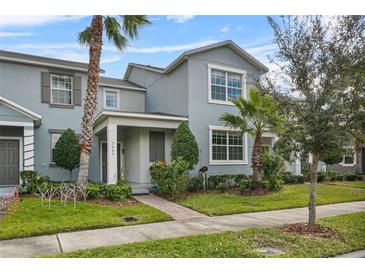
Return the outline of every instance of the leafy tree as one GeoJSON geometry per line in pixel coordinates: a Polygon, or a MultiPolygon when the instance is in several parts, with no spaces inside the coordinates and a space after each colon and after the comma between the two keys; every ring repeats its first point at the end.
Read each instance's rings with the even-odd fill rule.
{"type": "Polygon", "coordinates": [[[100,63],[100,59],[103,42],[103,33],[105,32],[107,39],[112,42],[117,49],[121,51],[126,48],[129,38],[133,39],[137,37],[140,29],[144,26],[150,24],[150,22],[145,15],[140,15],[135,16],[129,15],[120,16],[120,22],[114,16],[108,16],[94,15],[92,19],[91,26],[86,28],[84,31],[79,33],[78,38],[80,44],[89,46],[89,61],[87,87],[87,93],[84,105],[84,112],[82,120],[82,128],[80,140],[80,166],[77,184],[85,185],[88,180],[89,159],[93,140],[93,126],[96,107],[96,92],[99,81],[100,63]]]}
{"type": "Polygon", "coordinates": [[[182,122],[174,133],[172,146],[171,147],[171,154],[172,160],[176,160],[180,157],[189,163],[188,169],[192,169],[198,163],[199,159],[199,148],[195,138],[186,122],[182,122]]]}
{"type": "Polygon", "coordinates": [[[280,116],[278,115],[277,106],[274,100],[271,96],[262,94],[263,93],[256,89],[249,89],[248,100],[246,100],[240,96],[236,99],[228,99],[234,104],[238,110],[238,114],[236,115],[229,113],[224,113],[220,120],[228,127],[238,129],[241,131],[242,135],[246,132],[250,134],[254,137],[254,144],[252,154],[252,160],[253,174],[251,184],[251,188],[261,188],[264,186],[262,180],[262,134],[266,131],[274,131],[276,127],[280,124],[280,116]]]}
{"type": "Polygon", "coordinates": [[[79,141],[77,136],[73,130],[69,128],[65,131],[62,134],[56,143],[53,152],[54,160],[57,166],[67,170],[70,172],[70,181],[72,181],[72,172],[75,168],[79,167],[80,155],[80,150],[79,141]]]}
{"type": "Polygon", "coordinates": [[[343,140],[348,139],[347,132],[343,130],[346,124],[342,95],[349,85],[344,76],[344,72],[347,66],[346,57],[342,52],[347,52],[348,48],[360,42],[353,39],[351,27],[347,35],[339,36],[338,31],[342,26],[338,20],[327,20],[320,16],[313,16],[297,17],[287,16],[276,22],[272,17],[267,18],[274,32],[274,42],[277,47],[276,57],[275,61],[279,66],[283,81],[281,87],[276,90],[275,84],[271,82],[269,86],[273,88],[273,94],[279,103],[280,109],[286,117],[286,122],[282,135],[292,136],[292,144],[299,146],[302,151],[312,155],[310,183],[309,214],[308,223],[311,225],[315,224],[316,216],[316,209],[315,205],[316,197],[318,162],[329,150],[340,149],[344,146],[343,140]]]}

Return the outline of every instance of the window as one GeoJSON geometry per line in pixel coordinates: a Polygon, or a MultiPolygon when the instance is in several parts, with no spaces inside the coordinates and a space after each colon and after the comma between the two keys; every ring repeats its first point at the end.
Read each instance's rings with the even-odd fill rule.
{"type": "Polygon", "coordinates": [[[246,72],[241,70],[237,70],[229,68],[220,67],[212,65],[209,65],[209,73],[210,77],[209,82],[209,102],[221,102],[230,104],[228,99],[231,98],[236,99],[240,96],[244,96],[245,76],[246,72]]]}
{"type": "Polygon", "coordinates": [[[109,90],[104,92],[104,107],[106,108],[117,109],[119,106],[119,92],[117,91],[111,91],[109,90]]]}
{"type": "Polygon", "coordinates": [[[61,135],[61,133],[51,133],[51,163],[55,163],[54,158],[54,152],[53,154],[55,147],[55,146],[57,142],[61,135]]]}
{"type": "Polygon", "coordinates": [[[210,130],[211,139],[210,143],[211,163],[220,163],[224,162],[231,163],[241,163],[245,160],[244,149],[244,139],[240,132],[215,129],[210,130]]]}
{"type": "Polygon", "coordinates": [[[51,103],[54,104],[67,105],[71,105],[72,103],[72,76],[55,74],[51,74],[51,103]]]}
{"type": "Polygon", "coordinates": [[[153,162],[159,160],[165,160],[165,133],[163,132],[156,132],[150,131],[149,140],[149,158],[150,162],[153,162]]]}
{"type": "Polygon", "coordinates": [[[355,165],[355,160],[354,153],[351,151],[350,151],[344,155],[343,158],[342,165],[343,165],[347,166],[345,165],[351,166],[355,165]]]}

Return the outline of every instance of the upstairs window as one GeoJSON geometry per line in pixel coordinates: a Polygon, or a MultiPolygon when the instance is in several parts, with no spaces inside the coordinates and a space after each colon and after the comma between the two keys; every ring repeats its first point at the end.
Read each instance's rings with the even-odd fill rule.
{"type": "Polygon", "coordinates": [[[106,108],[113,109],[117,109],[119,104],[118,105],[119,97],[119,92],[115,91],[109,91],[109,90],[104,92],[104,107],[106,108]]]}
{"type": "Polygon", "coordinates": [[[216,66],[210,65],[209,68],[209,73],[210,77],[209,82],[209,101],[215,103],[213,102],[230,103],[228,98],[236,99],[240,96],[244,96],[245,72],[243,71],[231,69],[233,70],[231,72],[228,67],[226,70],[220,69],[216,66]]]}
{"type": "Polygon", "coordinates": [[[72,105],[72,76],[56,74],[51,74],[51,104],[68,105],[72,105]]]}

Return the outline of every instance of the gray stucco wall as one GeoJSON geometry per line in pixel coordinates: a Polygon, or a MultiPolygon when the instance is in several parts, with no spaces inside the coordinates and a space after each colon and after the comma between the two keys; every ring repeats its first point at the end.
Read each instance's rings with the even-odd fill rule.
{"type": "Polygon", "coordinates": [[[249,134],[247,140],[248,156],[248,164],[232,165],[209,165],[209,126],[224,126],[218,119],[226,112],[237,114],[236,108],[233,106],[208,103],[208,64],[227,66],[234,68],[242,69],[247,71],[247,91],[254,85],[253,77],[259,77],[259,72],[250,64],[244,60],[230,49],[226,47],[200,53],[188,58],[188,68],[189,90],[188,96],[189,108],[189,125],[197,140],[200,150],[200,161],[195,170],[196,173],[200,166],[208,166],[210,174],[226,174],[241,173],[252,174],[251,161],[251,157],[253,142],[252,138],[249,134]]]}
{"type": "Polygon", "coordinates": [[[157,112],[175,115],[186,116],[188,115],[188,68],[187,61],[169,75],[161,74],[135,68],[132,69],[129,80],[147,88],[146,95],[146,112],[157,112]]]}
{"type": "MultiPolygon", "coordinates": [[[[0,62],[0,87],[1,95],[17,103],[42,116],[42,125],[39,127],[35,127],[34,133],[35,149],[35,169],[43,176],[49,176],[54,180],[69,180],[68,172],[57,167],[50,166],[51,158],[51,136],[48,129],[63,129],[72,128],[78,135],[80,132],[80,128],[82,113],[82,106],[75,106],[72,108],[67,108],[51,107],[49,104],[41,103],[41,71],[47,72],[49,68],[43,67],[39,67],[21,64],[0,62]]],[[[75,73],[75,75],[82,77],[82,97],[84,98],[86,86],[86,74],[82,73],[75,73]]],[[[76,169],[73,176],[76,177],[77,171],[76,169]]]]}

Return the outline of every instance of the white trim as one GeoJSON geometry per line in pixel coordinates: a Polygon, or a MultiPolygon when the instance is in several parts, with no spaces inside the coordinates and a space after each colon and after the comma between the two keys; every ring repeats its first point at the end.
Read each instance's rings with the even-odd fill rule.
{"type": "Polygon", "coordinates": [[[188,121],[188,118],[184,117],[172,116],[164,115],[144,114],[145,113],[119,112],[109,111],[105,110],[107,111],[103,111],[94,119],[96,120],[102,115],[114,116],[119,117],[126,117],[139,118],[143,118],[155,120],[162,120],[181,121],[188,121]]]}
{"type": "MultiPolygon", "coordinates": [[[[208,143],[209,151],[209,164],[212,165],[244,165],[248,164],[248,152],[247,135],[247,131],[243,136],[243,153],[244,159],[242,160],[228,160],[228,157],[227,160],[213,160],[212,158],[213,154],[212,149],[212,132],[213,130],[217,130],[229,132],[238,132],[239,130],[227,127],[221,126],[208,125],[209,137],[209,145],[208,143]]],[[[228,154],[228,149],[227,151],[227,156],[228,154]]],[[[227,143],[228,145],[228,141],[227,139],[227,143]]]]}
{"type": "Polygon", "coordinates": [[[12,109],[16,110],[29,117],[33,119],[35,118],[41,120],[42,118],[42,116],[20,105],[2,96],[0,96],[0,102],[12,108],[12,109]]]}
{"type": "Polygon", "coordinates": [[[17,136],[0,136],[0,140],[18,140],[19,144],[19,186],[22,182],[20,176],[20,172],[23,171],[23,137],[17,136]]]}
{"type": "Polygon", "coordinates": [[[102,92],[103,94],[103,109],[110,110],[119,110],[120,108],[120,91],[119,89],[107,88],[103,88],[102,92]],[[115,108],[111,107],[107,107],[106,104],[106,92],[116,93],[117,95],[117,106],[115,108]]]}
{"type": "Polygon", "coordinates": [[[229,66],[225,66],[214,64],[209,63],[207,64],[208,74],[208,103],[215,104],[227,105],[234,106],[234,104],[228,100],[228,90],[227,73],[233,73],[240,74],[241,76],[241,96],[245,99],[247,98],[247,94],[246,79],[247,71],[244,70],[239,68],[234,68],[229,66]],[[219,70],[225,72],[226,82],[225,90],[226,92],[226,98],[227,99],[223,100],[212,99],[211,80],[211,70],[214,69],[219,70]]]}
{"type": "Polygon", "coordinates": [[[66,69],[76,71],[87,72],[88,70],[86,67],[85,69],[71,66],[61,65],[49,62],[45,62],[33,61],[28,60],[19,58],[15,58],[0,56],[0,60],[16,62],[17,63],[21,63],[35,65],[50,67],[66,69]]]}
{"type": "Polygon", "coordinates": [[[21,122],[5,121],[1,121],[0,119],[0,126],[11,126],[28,127],[32,127],[33,125],[33,123],[25,122],[21,122]]]}
{"type": "Polygon", "coordinates": [[[351,164],[346,164],[345,161],[345,156],[347,155],[343,155],[343,159],[341,163],[338,164],[345,167],[354,167],[356,164],[356,154],[353,150],[353,163],[351,164]]]}
{"type": "Polygon", "coordinates": [[[73,95],[74,97],[73,90],[74,85],[73,80],[73,76],[69,75],[67,75],[59,73],[50,73],[50,100],[52,105],[70,106],[73,106],[73,95]],[[52,86],[52,76],[66,76],[71,78],[71,88],[70,90],[66,89],[54,88],[52,86]],[[70,96],[71,102],[70,104],[66,104],[58,103],[53,102],[53,93],[52,95],[53,89],[58,90],[66,91],[70,91],[70,96]]]}

